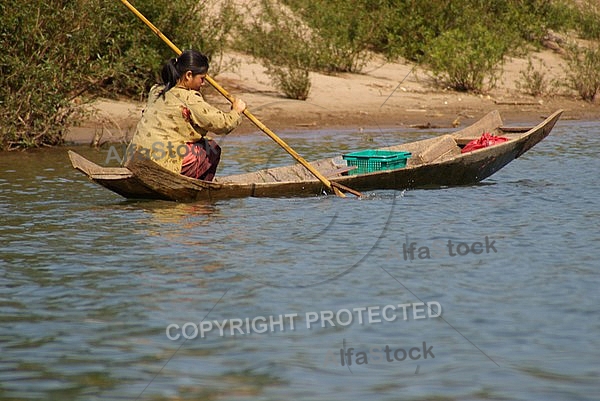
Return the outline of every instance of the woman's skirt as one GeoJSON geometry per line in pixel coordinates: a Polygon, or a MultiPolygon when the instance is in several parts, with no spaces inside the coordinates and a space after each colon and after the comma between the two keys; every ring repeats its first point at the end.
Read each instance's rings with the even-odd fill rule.
{"type": "Polygon", "coordinates": [[[215,175],[218,164],[220,160],[221,149],[217,143],[213,140],[207,140],[204,138],[199,141],[192,143],[187,143],[188,150],[183,160],[181,170],[182,175],[197,179],[208,181],[212,181],[215,175]]]}

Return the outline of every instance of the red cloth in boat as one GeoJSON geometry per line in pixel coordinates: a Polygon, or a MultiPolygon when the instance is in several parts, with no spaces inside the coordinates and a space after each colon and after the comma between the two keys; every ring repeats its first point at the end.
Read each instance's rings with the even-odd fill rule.
{"type": "Polygon", "coordinates": [[[187,143],[187,147],[188,149],[182,161],[181,174],[189,177],[208,181],[212,181],[215,175],[218,164],[220,160],[221,149],[217,142],[211,139],[209,140],[204,138],[199,141],[192,143],[187,143]]]}
{"type": "Polygon", "coordinates": [[[508,138],[505,137],[495,136],[485,131],[480,138],[470,141],[461,151],[461,153],[464,153],[491,146],[508,141],[508,138]]]}

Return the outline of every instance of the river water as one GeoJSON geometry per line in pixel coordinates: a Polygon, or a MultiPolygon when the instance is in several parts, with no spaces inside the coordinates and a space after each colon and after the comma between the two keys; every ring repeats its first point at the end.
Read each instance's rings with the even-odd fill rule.
{"type": "MultiPolygon", "coordinates": [[[[599,316],[600,222],[600,128],[596,122],[559,121],[550,137],[480,185],[432,190],[376,191],[361,200],[329,196],[295,199],[239,199],[211,203],[180,204],[156,201],[130,202],[92,183],[70,166],[65,148],[0,154],[0,399],[79,400],[147,399],[152,400],[337,400],[358,399],[381,400],[596,400],[600,391],[600,320],[599,316]]],[[[424,138],[444,131],[421,132],[363,131],[346,130],[281,134],[287,142],[309,160],[344,152],[424,138]]],[[[263,135],[227,136],[220,175],[291,163],[290,158],[263,135]]],[[[109,151],[72,147],[93,160],[103,163],[109,151]]]]}

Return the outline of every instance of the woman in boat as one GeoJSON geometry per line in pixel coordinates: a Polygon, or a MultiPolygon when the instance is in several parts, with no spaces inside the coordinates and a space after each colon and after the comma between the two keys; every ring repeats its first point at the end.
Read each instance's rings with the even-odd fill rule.
{"type": "Polygon", "coordinates": [[[221,150],[219,146],[208,134],[209,132],[217,134],[227,134],[241,124],[241,115],[247,106],[242,99],[234,99],[230,112],[225,112],[208,104],[199,91],[204,84],[209,66],[208,60],[206,56],[194,50],[186,50],[179,57],[169,60],[163,67],[161,74],[163,84],[153,86],[149,94],[147,103],[127,151],[126,162],[132,162],[136,154],[149,158],[168,170],[193,178],[211,181],[214,177],[220,158],[221,150]]]}

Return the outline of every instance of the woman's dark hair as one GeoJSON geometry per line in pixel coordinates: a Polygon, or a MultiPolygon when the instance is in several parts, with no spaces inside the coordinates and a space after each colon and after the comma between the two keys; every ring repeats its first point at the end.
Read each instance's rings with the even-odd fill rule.
{"type": "Polygon", "coordinates": [[[200,74],[206,74],[209,67],[208,58],[203,54],[197,51],[189,49],[184,51],[176,58],[171,59],[165,63],[162,69],[161,74],[162,81],[165,86],[163,90],[159,94],[159,96],[164,96],[166,92],[176,85],[178,81],[187,71],[191,71],[193,75],[200,74]]]}

